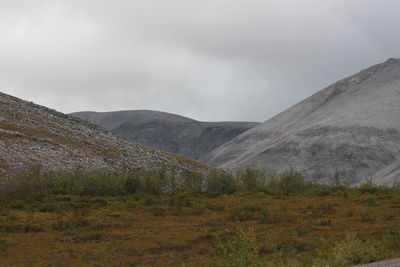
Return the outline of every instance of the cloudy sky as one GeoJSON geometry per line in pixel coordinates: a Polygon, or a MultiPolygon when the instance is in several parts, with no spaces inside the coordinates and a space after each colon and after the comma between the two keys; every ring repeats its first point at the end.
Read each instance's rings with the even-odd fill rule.
{"type": "Polygon", "coordinates": [[[391,57],[400,57],[400,0],[214,0],[210,1],[186,0],[0,0],[0,91],[65,112],[88,110],[105,111],[131,109],[153,109],[175,113],[201,120],[242,120],[263,121],[337,80],[391,57]]]}

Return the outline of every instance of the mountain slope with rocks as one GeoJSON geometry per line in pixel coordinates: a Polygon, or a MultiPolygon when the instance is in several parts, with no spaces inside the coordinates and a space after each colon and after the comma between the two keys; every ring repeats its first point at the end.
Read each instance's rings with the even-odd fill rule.
{"type": "Polygon", "coordinates": [[[395,184],[396,183],[400,183],[400,160],[398,160],[393,163],[385,167],[373,175],[372,180],[375,184],[382,185],[386,185],[391,186],[395,184]]]}
{"type": "Polygon", "coordinates": [[[0,175],[7,175],[31,165],[41,165],[47,170],[64,169],[70,169],[80,167],[86,169],[129,170],[152,169],[163,167],[170,170],[194,170],[204,172],[209,170],[208,166],[197,161],[170,153],[159,151],[117,136],[107,131],[102,128],[79,119],[17,98],[0,92],[0,175]]]}
{"type": "Polygon", "coordinates": [[[227,142],[243,132],[259,124],[255,122],[201,122],[192,119],[169,113],[147,110],[133,110],[131,111],[101,112],[79,112],[70,114],[90,122],[99,125],[112,132],[129,139],[148,146],[198,159],[215,148],[227,142]]]}
{"type": "Polygon", "coordinates": [[[400,159],[400,59],[390,59],[384,63],[373,66],[338,82],[320,91],[296,105],[259,125],[245,132],[214,150],[202,159],[214,166],[232,170],[251,165],[277,171],[281,171],[292,167],[304,173],[308,180],[326,181],[337,172],[342,180],[357,182],[364,178],[373,176],[375,173],[400,159]]]}

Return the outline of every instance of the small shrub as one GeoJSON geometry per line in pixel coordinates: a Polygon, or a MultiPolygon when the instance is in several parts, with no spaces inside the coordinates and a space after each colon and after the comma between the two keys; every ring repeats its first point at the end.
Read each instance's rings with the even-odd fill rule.
{"type": "Polygon", "coordinates": [[[92,198],[90,202],[96,207],[93,208],[97,208],[105,206],[108,204],[108,200],[106,198],[102,197],[95,197],[93,198],[92,198]]]}
{"type": "Polygon", "coordinates": [[[278,211],[274,212],[270,212],[269,210],[265,209],[264,208],[261,212],[260,219],[260,223],[269,224],[284,223],[289,222],[292,220],[292,216],[289,215],[286,207],[281,207],[278,211]]]}
{"type": "Polygon", "coordinates": [[[258,180],[261,175],[260,171],[257,171],[259,170],[248,167],[247,167],[244,172],[241,176],[241,178],[243,185],[243,189],[246,191],[255,191],[258,187],[258,180]]]}
{"type": "Polygon", "coordinates": [[[26,202],[21,200],[15,199],[11,200],[8,204],[8,207],[12,209],[24,209],[26,205],[26,202]]]}
{"type": "Polygon", "coordinates": [[[321,211],[323,213],[331,213],[334,209],[334,204],[326,202],[324,202],[319,204],[318,203],[317,209],[321,211]]]}
{"type": "Polygon", "coordinates": [[[209,203],[206,205],[206,209],[213,211],[216,211],[221,212],[225,211],[225,206],[222,204],[213,203],[209,203]]]}
{"type": "Polygon", "coordinates": [[[75,216],[73,217],[69,217],[65,219],[61,219],[57,221],[57,222],[53,224],[52,228],[57,231],[78,230],[76,229],[87,228],[92,223],[91,219],[85,216],[75,216]]]}
{"type": "Polygon", "coordinates": [[[216,256],[213,262],[215,266],[248,267],[263,266],[259,258],[258,253],[259,249],[256,243],[256,239],[254,229],[250,227],[247,230],[240,226],[238,226],[235,230],[231,231],[226,231],[224,234],[216,244],[216,256]]]}
{"type": "Polygon", "coordinates": [[[379,253],[373,244],[361,240],[357,237],[355,233],[351,233],[346,236],[345,240],[339,243],[334,247],[333,251],[333,255],[335,255],[335,261],[334,259],[335,264],[341,264],[345,265],[350,264],[363,264],[375,261],[380,260],[380,256],[379,253]]]}
{"type": "Polygon", "coordinates": [[[54,212],[60,210],[59,204],[58,206],[56,203],[52,202],[47,202],[45,203],[44,203],[37,209],[41,212],[51,212],[49,213],[54,212]]]}
{"type": "Polygon", "coordinates": [[[243,221],[252,220],[254,217],[254,212],[245,208],[241,207],[243,208],[237,208],[230,211],[230,217],[232,220],[239,221],[243,221]]]}
{"type": "Polygon", "coordinates": [[[295,230],[296,230],[296,232],[299,237],[304,236],[310,232],[311,232],[312,229],[308,227],[304,226],[297,226],[295,230]]]}
{"type": "Polygon", "coordinates": [[[200,173],[189,171],[184,171],[182,174],[182,185],[183,189],[189,192],[200,193],[202,192],[202,187],[203,181],[204,179],[200,173]]]}
{"type": "Polygon", "coordinates": [[[367,198],[362,198],[358,200],[359,203],[366,206],[377,206],[377,205],[374,199],[370,197],[365,197],[367,198]]]}
{"type": "Polygon", "coordinates": [[[232,194],[236,191],[236,187],[235,180],[233,176],[229,174],[221,172],[212,172],[208,179],[207,180],[207,192],[210,193],[223,194],[227,194],[231,195],[232,194]]]}
{"type": "Polygon", "coordinates": [[[383,238],[382,242],[386,250],[398,252],[400,249],[400,234],[396,229],[392,228],[383,238]]]}
{"type": "Polygon", "coordinates": [[[167,210],[168,210],[166,207],[162,206],[154,206],[149,209],[155,217],[156,216],[165,216],[167,214],[167,210]]]}
{"type": "Polygon", "coordinates": [[[301,193],[304,189],[305,185],[303,176],[298,172],[292,169],[289,170],[289,171],[282,173],[278,184],[278,190],[279,190],[281,194],[288,196],[289,195],[293,195],[301,193]]]}
{"type": "Polygon", "coordinates": [[[268,209],[264,209],[261,211],[260,218],[260,223],[267,224],[272,223],[271,213],[270,213],[268,209]]]}
{"type": "Polygon", "coordinates": [[[67,202],[72,201],[73,197],[72,199],[72,196],[68,195],[63,195],[59,196],[56,196],[58,197],[54,198],[56,201],[60,201],[67,202]]]}
{"type": "Polygon", "coordinates": [[[161,204],[161,203],[160,199],[155,196],[151,195],[145,195],[147,196],[143,196],[143,198],[139,199],[139,203],[146,206],[150,206],[154,205],[161,204]]]}
{"type": "Polygon", "coordinates": [[[189,207],[193,206],[194,200],[194,198],[190,193],[186,192],[180,192],[170,197],[169,204],[170,206],[174,206],[179,208],[182,207],[189,207]]]}
{"type": "Polygon", "coordinates": [[[331,221],[330,219],[326,219],[320,218],[321,219],[317,219],[316,224],[320,226],[331,226],[331,221]]]}
{"type": "Polygon", "coordinates": [[[262,210],[262,208],[260,206],[256,205],[248,205],[242,208],[245,209],[251,212],[256,212],[262,210]]]}
{"type": "Polygon", "coordinates": [[[127,176],[125,182],[125,188],[127,193],[129,194],[133,194],[143,190],[143,187],[142,182],[139,176],[135,174],[131,174],[127,176]]]}

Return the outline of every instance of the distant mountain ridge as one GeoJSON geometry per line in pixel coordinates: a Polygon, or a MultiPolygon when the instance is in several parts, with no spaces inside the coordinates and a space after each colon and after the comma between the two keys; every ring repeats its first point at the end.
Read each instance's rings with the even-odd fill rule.
{"type": "MultiPolygon", "coordinates": [[[[400,159],[400,59],[390,59],[386,62],[371,67],[338,82],[320,91],[296,105],[236,137],[212,151],[203,157],[204,161],[216,167],[231,170],[242,168],[249,165],[266,168],[271,170],[282,171],[291,167],[303,172],[308,179],[318,181],[326,181],[338,171],[342,179],[352,182],[357,182],[374,174],[400,159]]],[[[378,179],[392,183],[395,179],[400,180],[399,176],[393,176],[389,179],[385,174],[394,173],[387,170],[378,179]]]]}
{"type": "Polygon", "coordinates": [[[212,168],[197,161],[169,153],[164,152],[121,138],[102,128],[79,119],[56,111],[0,92],[0,175],[8,175],[32,165],[40,165],[47,170],[80,168],[89,169],[128,170],[155,169],[164,168],[175,171],[190,170],[194,171],[207,172],[212,168]]]}
{"type": "Polygon", "coordinates": [[[72,113],[71,115],[98,125],[119,135],[142,144],[170,152],[187,156],[201,160],[202,156],[247,130],[257,125],[257,122],[202,122],[174,114],[164,112],[147,110],[133,110],[129,111],[99,112],[93,112],[89,111],[72,113]]]}

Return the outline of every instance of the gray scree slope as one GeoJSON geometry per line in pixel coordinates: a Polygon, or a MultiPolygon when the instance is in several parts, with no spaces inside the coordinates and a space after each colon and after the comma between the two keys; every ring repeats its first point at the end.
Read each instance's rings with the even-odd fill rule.
{"type": "Polygon", "coordinates": [[[71,169],[79,166],[88,169],[100,169],[115,170],[126,169],[131,170],[165,168],[171,170],[196,170],[205,173],[209,171],[209,167],[196,161],[153,149],[117,136],[95,125],[65,114],[4,94],[0,92],[0,175],[8,175],[16,171],[24,169],[27,165],[36,164],[42,165],[46,169],[71,169]]]}
{"type": "Polygon", "coordinates": [[[277,171],[283,171],[291,166],[304,173],[307,179],[323,181],[333,176],[337,169],[341,178],[351,182],[357,182],[367,177],[371,177],[375,173],[400,159],[400,59],[390,59],[384,63],[376,65],[338,82],[320,91],[296,105],[259,125],[245,132],[214,150],[202,159],[216,167],[232,170],[251,165],[277,171]]]}
{"type": "Polygon", "coordinates": [[[373,175],[373,182],[380,185],[384,184],[389,185],[389,186],[394,184],[395,182],[399,183],[400,181],[400,160],[398,160],[384,168],[373,175]]]}
{"type": "Polygon", "coordinates": [[[163,112],[146,110],[133,110],[131,111],[102,112],[79,112],[70,114],[100,126],[128,139],[159,149],[199,159],[208,152],[232,139],[241,133],[259,124],[255,122],[201,122],[177,115],[163,112]]]}

